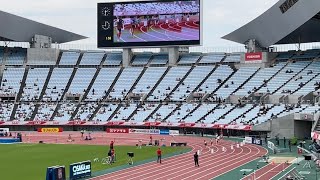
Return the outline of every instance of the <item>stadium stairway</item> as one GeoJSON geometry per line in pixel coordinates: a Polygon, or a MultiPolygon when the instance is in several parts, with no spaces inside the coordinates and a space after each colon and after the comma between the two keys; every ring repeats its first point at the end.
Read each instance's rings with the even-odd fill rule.
{"type": "Polygon", "coordinates": [[[41,102],[47,88],[47,86],[50,80],[54,67],[50,67],[49,70],[46,80],[43,87],[36,104],[35,103],[35,108],[30,118],[32,120],[34,120],[37,113],[38,113],[39,105],[40,107],[40,102],[41,102]]]}
{"type": "Polygon", "coordinates": [[[182,104],[178,104],[176,108],[171,111],[162,121],[162,122],[166,122],[167,119],[171,116],[178,110],[181,108],[182,104]]]}
{"type": "Polygon", "coordinates": [[[56,64],[57,67],[60,63],[62,56],[63,52],[61,50],[60,52],[57,59],[56,64]]]}
{"type": "Polygon", "coordinates": [[[207,99],[208,98],[215,94],[227,81],[228,83],[228,80],[238,71],[234,70],[225,80],[221,83],[220,84],[217,88],[210,93],[205,95],[202,99],[202,100],[204,103],[207,99]]]}
{"type": "Polygon", "coordinates": [[[104,63],[107,56],[106,54],[105,54],[101,62],[100,63],[99,67],[97,67],[97,69],[88,87],[81,98],[76,108],[70,117],[69,121],[70,120],[73,120],[77,114],[81,106],[81,102],[83,102],[87,97],[87,96],[89,93],[96,79],[99,74],[104,63]]]}
{"type": "Polygon", "coordinates": [[[162,105],[160,102],[157,107],[142,121],[147,122],[148,122],[151,117],[153,117],[154,114],[159,110],[162,105]]]}
{"type": "Polygon", "coordinates": [[[316,132],[314,131],[319,132],[320,132],[320,117],[319,117],[316,122],[313,123],[315,123],[312,129],[312,132],[316,132]]]}
{"type": "Polygon", "coordinates": [[[283,87],[287,84],[293,79],[297,77],[302,72],[312,64],[312,61],[310,61],[310,63],[306,66],[303,68],[288,80],[280,86],[274,91],[270,94],[274,94],[283,87]]]}
{"type": "Polygon", "coordinates": [[[180,81],[178,84],[177,82],[177,84],[168,95],[166,98],[170,98],[170,97],[179,87],[189,75],[193,70],[195,68],[194,64],[185,75],[180,81]]]}
{"type": "Polygon", "coordinates": [[[219,108],[220,105],[218,103],[218,105],[214,107],[214,108],[209,111],[203,116],[199,119],[196,121],[200,121],[205,120],[205,119],[208,115],[212,113],[218,108],[219,108]]]}
{"type": "Polygon", "coordinates": [[[73,69],[73,71],[65,88],[61,96],[60,100],[59,100],[55,110],[54,111],[50,119],[51,120],[53,120],[57,113],[60,108],[61,104],[60,103],[65,97],[66,93],[67,93],[72,82],[77,71],[82,58],[84,53],[80,53],[80,55],[77,60],[76,65],[73,69]]]}
{"type": "Polygon", "coordinates": [[[102,106],[102,102],[106,100],[108,97],[110,93],[114,87],[116,83],[121,75],[124,69],[122,66],[119,71],[113,82],[107,91],[107,93],[102,98],[94,112],[92,114],[90,118],[89,117],[89,121],[92,121],[94,117],[95,117],[99,110],[102,106]]]}
{"type": "Polygon", "coordinates": [[[141,78],[144,74],[148,68],[149,67],[144,67],[143,69],[133,84],[125,96],[125,99],[128,99],[128,95],[132,92],[140,80],[141,78]]]}
{"type": "Polygon", "coordinates": [[[320,75],[320,73],[315,74],[312,78],[311,78],[302,85],[304,86],[299,86],[298,88],[291,92],[291,94],[293,94],[298,91],[306,85],[312,81],[320,75]]]}
{"type": "Polygon", "coordinates": [[[251,97],[252,96],[257,92],[263,87],[264,87],[264,85],[266,84],[276,76],[285,68],[288,66],[289,62],[289,61],[281,68],[273,75],[268,79],[267,79],[265,84],[263,83],[258,87],[257,87],[255,91],[252,90],[252,93],[247,97],[251,97]]]}
{"type": "Polygon", "coordinates": [[[188,113],[181,119],[184,120],[189,116],[193,114],[193,112],[197,110],[202,104],[200,103],[188,113]]]}
{"type": "Polygon", "coordinates": [[[234,106],[228,111],[222,115],[217,119],[218,121],[224,119],[226,115],[227,115],[237,108],[237,105],[234,106]]]}
{"type": "Polygon", "coordinates": [[[259,68],[248,78],[239,86],[230,94],[233,94],[235,93],[240,89],[250,80],[262,69],[260,68],[259,68]]]}
{"type": "Polygon", "coordinates": [[[18,104],[19,104],[18,102],[20,99],[22,95],[24,87],[25,87],[26,83],[26,81],[29,70],[29,68],[31,67],[27,66],[25,67],[25,71],[22,79],[21,82],[19,91],[15,100],[15,102],[10,118],[10,120],[13,120],[15,116],[17,108],[18,108],[18,104]]]}
{"type": "Polygon", "coordinates": [[[152,95],[154,91],[162,81],[169,71],[170,71],[171,67],[169,66],[163,74],[152,88],[150,92],[146,95],[143,97],[142,96],[142,101],[148,100],[147,99],[151,96],[149,95],[152,95]]]}
{"type": "Polygon", "coordinates": [[[122,104],[118,104],[117,108],[116,108],[112,114],[110,116],[107,121],[111,121],[116,114],[117,114],[119,110],[122,106],[122,104]]]}
{"type": "Polygon", "coordinates": [[[259,105],[255,104],[251,107],[251,108],[246,111],[231,121],[236,121],[240,119],[241,117],[246,116],[246,114],[250,112],[250,111],[254,109],[259,105]]]}
{"type": "Polygon", "coordinates": [[[208,75],[195,87],[192,91],[192,93],[196,92],[203,84],[203,83],[207,81],[210,76],[214,73],[219,66],[220,65],[215,65],[215,67],[211,70],[212,71],[208,73],[210,74],[206,74],[208,75]]]}

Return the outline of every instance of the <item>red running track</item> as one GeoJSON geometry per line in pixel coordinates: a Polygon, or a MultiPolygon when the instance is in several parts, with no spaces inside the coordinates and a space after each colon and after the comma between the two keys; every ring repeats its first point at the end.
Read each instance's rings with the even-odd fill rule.
{"type": "MultiPolygon", "coordinates": [[[[93,178],[90,180],[105,180],[109,179],[126,180],[144,180],[148,179],[157,180],[193,180],[197,179],[205,180],[214,178],[230,171],[251,161],[259,158],[267,153],[267,150],[262,147],[248,144],[236,148],[235,142],[227,141],[222,140],[219,144],[214,144],[213,148],[213,155],[210,148],[204,146],[203,142],[204,138],[197,137],[177,136],[167,136],[153,135],[153,139],[164,139],[163,142],[168,145],[173,141],[178,142],[187,142],[192,149],[191,152],[164,159],[163,159],[162,164],[158,164],[155,162],[148,163],[121,170],[93,178]],[[200,150],[199,161],[200,167],[194,167],[193,152],[200,150]],[[234,148],[230,149],[232,145],[234,148]]],[[[131,134],[118,134],[92,133],[93,141],[85,141],[80,137],[80,133],[71,132],[73,133],[64,132],[59,134],[27,133],[24,137],[24,142],[37,142],[41,140],[47,143],[74,144],[93,144],[108,145],[111,140],[116,140],[115,145],[135,145],[140,139],[146,144],[149,140],[149,135],[131,134]],[[75,142],[67,142],[70,133],[75,142]]]]}
{"type": "Polygon", "coordinates": [[[255,172],[255,174],[252,173],[250,174],[246,177],[241,180],[267,180],[271,179],[277,175],[290,166],[289,164],[285,163],[278,163],[276,164],[269,164],[267,165],[255,172]]]}
{"type": "Polygon", "coordinates": [[[235,142],[225,141],[221,141],[217,146],[216,144],[211,148],[215,151],[212,155],[210,149],[203,146],[203,138],[187,137],[182,136],[180,137],[175,137],[175,141],[180,142],[186,142],[193,148],[191,152],[163,160],[162,164],[157,164],[156,162],[152,162],[145,164],[107,174],[97,177],[91,179],[94,180],[105,180],[109,179],[126,180],[138,180],[151,179],[155,180],[159,179],[163,180],[172,179],[193,179],[210,179],[219,176],[240,166],[258,158],[266,154],[267,152],[264,148],[252,145],[248,145],[238,148],[231,149],[231,145],[235,146],[235,142]],[[199,157],[200,167],[194,167],[193,153],[198,150],[202,151],[199,157]],[[222,151],[223,147],[227,150],[224,152],[222,151]]]}

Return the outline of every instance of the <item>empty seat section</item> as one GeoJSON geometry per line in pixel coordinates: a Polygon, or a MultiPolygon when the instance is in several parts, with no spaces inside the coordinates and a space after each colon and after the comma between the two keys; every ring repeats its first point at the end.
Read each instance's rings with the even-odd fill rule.
{"type": "Polygon", "coordinates": [[[104,53],[94,52],[86,52],[88,53],[84,53],[80,63],[80,65],[100,65],[101,62],[105,54],[104,53]]]}
{"type": "Polygon", "coordinates": [[[178,63],[179,64],[194,64],[199,60],[200,56],[199,54],[191,54],[187,53],[189,54],[182,54],[178,63]]]}
{"type": "Polygon", "coordinates": [[[19,91],[21,84],[21,83],[25,70],[24,68],[6,68],[3,73],[3,77],[2,79],[0,93],[3,94],[15,96],[19,91]]]}
{"type": "Polygon", "coordinates": [[[137,122],[143,122],[155,109],[158,105],[154,104],[146,104],[140,107],[138,107],[136,112],[130,120],[133,120],[137,122]]]}
{"type": "Polygon", "coordinates": [[[117,104],[103,104],[101,108],[99,109],[97,113],[93,119],[93,120],[98,121],[107,121],[118,106],[117,104]]]}
{"type": "Polygon", "coordinates": [[[172,115],[168,117],[167,121],[173,123],[178,122],[182,122],[182,118],[184,117],[198,105],[196,104],[181,104],[183,105],[172,114],[172,115]]]}
{"type": "Polygon", "coordinates": [[[55,116],[53,120],[58,121],[69,121],[71,117],[72,114],[76,108],[76,104],[72,103],[63,103],[58,110],[56,115],[55,116]]]}
{"type": "Polygon", "coordinates": [[[25,85],[21,99],[24,101],[31,101],[38,100],[39,97],[44,85],[45,81],[46,81],[49,70],[49,68],[33,68],[29,69],[25,84],[25,85]]]}
{"type": "Polygon", "coordinates": [[[157,65],[163,65],[167,64],[168,60],[169,59],[168,54],[158,54],[154,55],[152,59],[150,64],[157,65]]]}
{"type": "Polygon", "coordinates": [[[116,77],[119,72],[120,68],[102,68],[99,73],[90,91],[87,96],[87,100],[90,100],[95,101],[101,99],[104,95],[105,97],[106,93],[114,81],[116,77]]]}
{"type": "Polygon", "coordinates": [[[38,107],[38,111],[35,117],[35,120],[48,121],[49,121],[52,116],[53,113],[56,108],[57,104],[55,103],[43,103],[38,107]]]}
{"type": "Polygon", "coordinates": [[[153,122],[156,121],[161,121],[171,113],[177,106],[176,104],[169,104],[167,105],[161,105],[161,107],[157,110],[155,114],[153,114],[153,116],[146,120],[153,122]]]}
{"type": "Polygon", "coordinates": [[[289,81],[286,85],[279,89],[275,94],[287,93],[291,93],[300,87],[301,87],[307,83],[307,82],[313,78],[319,73],[320,73],[320,61],[314,61],[305,69],[295,77],[289,81]]]}
{"type": "Polygon", "coordinates": [[[216,107],[216,104],[203,104],[191,114],[186,117],[185,122],[190,123],[194,123],[200,120],[202,120],[202,117],[209,112],[214,108],[216,107]]]}
{"type": "Polygon", "coordinates": [[[218,119],[227,112],[233,108],[233,105],[229,104],[224,104],[226,105],[220,105],[212,112],[205,117],[205,122],[208,123],[221,123],[218,119]]]}
{"type": "Polygon", "coordinates": [[[63,93],[70,78],[73,68],[55,68],[53,71],[43,98],[43,100],[54,101],[56,101],[60,99],[63,93]]]}
{"type": "Polygon", "coordinates": [[[141,67],[133,67],[129,68],[125,68],[122,73],[115,85],[113,89],[110,94],[110,98],[119,99],[124,99],[124,98],[132,86],[139,76],[143,68],[141,67]]]}
{"type": "Polygon", "coordinates": [[[115,66],[115,65],[117,66],[121,64],[122,60],[122,53],[108,53],[106,59],[104,63],[104,65],[111,65],[115,66]]]}
{"type": "Polygon", "coordinates": [[[62,57],[61,55],[60,63],[58,64],[63,65],[76,65],[77,62],[79,58],[80,54],[80,52],[63,52],[62,57]]]}
{"type": "Polygon", "coordinates": [[[27,54],[27,50],[25,49],[15,48],[13,49],[9,49],[11,50],[7,51],[6,55],[7,55],[5,64],[8,65],[22,65],[24,62],[27,54]]]}
{"type": "Polygon", "coordinates": [[[169,71],[156,88],[153,93],[148,99],[149,100],[158,100],[156,101],[164,100],[167,96],[173,89],[181,80],[186,74],[190,69],[190,67],[172,67],[169,71]]]}
{"type": "Polygon", "coordinates": [[[275,66],[276,67],[260,69],[244,86],[235,93],[237,95],[241,95],[245,96],[249,95],[259,88],[261,86],[265,83],[264,82],[268,80],[278,72],[285,64],[284,63],[280,63],[275,66]]]}
{"type": "Polygon", "coordinates": [[[215,67],[211,66],[198,66],[196,67],[195,67],[185,80],[180,85],[176,91],[172,94],[171,99],[171,100],[178,101],[184,101],[189,95],[199,84],[213,69],[215,67]]]}
{"type": "Polygon", "coordinates": [[[227,55],[225,60],[223,61],[226,62],[240,62],[241,58],[241,54],[229,54],[231,55],[227,55]]]}
{"type": "Polygon", "coordinates": [[[148,63],[152,56],[152,53],[145,53],[141,54],[136,54],[135,57],[132,62],[132,65],[144,65],[148,64],[148,63]]]}
{"type": "Polygon", "coordinates": [[[205,63],[203,64],[210,63],[217,63],[221,61],[225,56],[225,54],[223,53],[219,54],[221,53],[214,54],[214,53],[210,54],[207,54],[203,56],[199,62],[200,63],[205,63]]]}
{"type": "Polygon", "coordinates": [[[263,87],[257,92],[262,93],[266,93],[268,92],[273,93],[281,86],[293,77],[300,71],[310,63],[310,61],[301,61],[303,62],[299,62],[291,63],[289,64],[285,67],[274,77],[268,82],[266,86],[263,87]]]}
{"type": "Polygon", "coordinates": [[[242,84],[251,76],[256,72],[258,68],[256,67],[242,67],[244,68],[240,68],[227,82],[217,91],[216,92],[217,96],[222,98],[224,99],[226,98],[242,84]]]}
{"type": "Polygon", "coordinates": [[[84,93],[87,89],[96,71],[96,68],[79,68],[76,73],[68,90],[68,93],[71,94],[76,95],[74,94],[79,94],[83,95],[84,93]]]}
{"type": "Polygon", "coordinates": [[[114,121],[127,120],[129,117],[137,107],[137,105],[135,104],[130,104],[127,106],[122,106],[116,113],[114,117],[113,115],[112,121],[114,121]]]}
{"type": "Polygon", "coordinates": [[[133,93],[139,93],[148,94],[160,78],[163,74],[167,68],[165,67],[149,67],[145,72],[138,82],[133,90],[133,93]]]}
{"type": "Polygon", "coordinates": [[[210,93],[214,91],[220,84],[221,83],[231,75],[233,71],[228,65],[220,65],[210,76],[200,87],[201,88],[197,89],[197,92],[204,93],[210,93]]]}
{"type": "Polygon", "coordinates": [[[98,104],[96,103],[85,103],[87,104],[82,104],[79,109],[75,117],[73,118],[77,120],[85,121],[89,120],[93,113],[96,109],[98,106],[98,104]]]}
{"type": "Polygon", "coordinates": [[[16,111],[14,119],[16,120],[23,121],[30,121],[34,119],[30,119],[32,115],[35,108],[34,104],[32,103],[21,103],[23,104],[19,104],[16,111]]]}

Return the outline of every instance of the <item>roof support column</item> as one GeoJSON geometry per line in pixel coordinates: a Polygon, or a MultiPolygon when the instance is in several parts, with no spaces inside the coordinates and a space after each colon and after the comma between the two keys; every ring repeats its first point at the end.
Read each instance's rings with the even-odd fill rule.
{"type": "Polygon", "coordinates": [[[127,67],[129,66],[133,56],[133,53],[131,48],[124,48],[123,51],[122,59],[122,63],[123,67],[127,67]]]}

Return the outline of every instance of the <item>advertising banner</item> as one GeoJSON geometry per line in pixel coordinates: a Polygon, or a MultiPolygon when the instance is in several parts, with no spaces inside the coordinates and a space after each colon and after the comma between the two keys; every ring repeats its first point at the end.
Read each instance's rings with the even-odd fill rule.
{"type": "Polygon", "coordinates": [[[179,135],[179,130],[169,130],[169,135],[179,135]]]}
{"type": "Polygon", "coordinates": [[[262,52],[258,52],[254,53],[246,53],[245,56],[245,60],[246,64],[248,62],[252,62],[250,63],[255,62],[261,62],[263,58],[262,52]]]}
{"type": "Polygon", "coordinates": [[[252,144],[253,140],[253,138],[251,137],[245,137],[245,138],[244,142],[248,144],[252,144]]]}
{"type": "Polygon", "coordinates": [[[140,134],[160,134],[160,130],[158,129],[129,129],[129,133],[140,134]]]}
{"type": "Polygon", "coordinates": [[[169,135],[169,130],[165,129],[160,129],[160,134],[163,135],[169,135]]]}
{"type": "Polygon", "coordinates": [[[261,139],[253,138],[252,144],[261,145],[262,145],[262,140],[261,139]]]}
{"type": "Polygon", "coordinates": [[[81,162],[70,164],[70,180],[73,180],[82,178],[91,177],[91,161],[83,161],[85,162],[81,162]]]}
{"type": "Polygon", "coordinates": [[[108,133],[129,133],[129,129],[127,128],[107,128],[106,131],[108,133]]]}
{"type": "Polygon", "coordinates": [[[63,132],[63,128],[38,128],[37,131],[41,133],[56,133],[63,132]]]}

